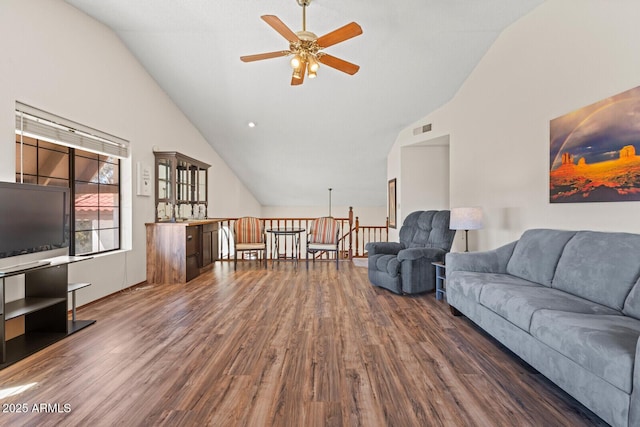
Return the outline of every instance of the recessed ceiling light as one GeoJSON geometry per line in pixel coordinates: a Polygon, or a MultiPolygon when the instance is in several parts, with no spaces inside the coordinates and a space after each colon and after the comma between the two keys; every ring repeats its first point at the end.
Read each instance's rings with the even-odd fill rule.
{"type": "Polygon", "coordinates": [[[248,127],[252,128],[256,127],[256,123],[252,121],[251,120],[248,124],[248,127]]]}

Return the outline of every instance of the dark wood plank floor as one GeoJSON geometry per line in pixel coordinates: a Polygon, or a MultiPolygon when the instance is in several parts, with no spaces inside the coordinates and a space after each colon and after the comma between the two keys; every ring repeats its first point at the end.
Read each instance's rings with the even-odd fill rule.
{"type": "Polygon", "coordinates": [[[265,270],[252,263],[241,263],[235,273],[231,264],[217,262],[212,270],[186,285],[156,286],[123,292],[78,310],[78,317],[96,319],[98,323],[0,372],[0,425],[103,426],[109,425],[310,426],[575,426],[605,425],[602,421],[473,326],[465,317],[451,317],[445,303],[436,301],[433,294],[411,297],[398,296],[368,284],[366,269],[343,262],[338,273],[332,263],[318,263],[308,272],[289,263],[265,270]],[[21,406],[27,413],[13,413],[21,406]]]}

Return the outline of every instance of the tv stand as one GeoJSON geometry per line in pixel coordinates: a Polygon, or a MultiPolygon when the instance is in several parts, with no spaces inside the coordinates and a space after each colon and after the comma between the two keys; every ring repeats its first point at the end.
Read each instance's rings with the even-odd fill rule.
{"type": "Polygon", "coordinates": [[[74,257],[64,256],[44,260],[36,264],[30,263],[3,269],[0,275],[2,282],[0,289],[0,369],[18,361],[94,323],[96,320],[76,321],[74,309],[74,320],[68,320],[68,293],[75,290],[68,284],[68,264],[88,259],[87,257],[74,257]],[[12,285],[6,283],[6,278],[24,274],[24,298],[9,302],[5,301],[6,293],[6,287],[12,285]],[[6,341],[5,322],[24,315],[24,334],[6,341]]]}
{"type": "Polygon", "coordinates": [[[51,260],[44,259],[46,260],[39,260],[11,266],[4,267],[0,267],[0,275],[5,274],[16,272],[20,272],[37,267],[39,267],[51,264],[51,260]]]}

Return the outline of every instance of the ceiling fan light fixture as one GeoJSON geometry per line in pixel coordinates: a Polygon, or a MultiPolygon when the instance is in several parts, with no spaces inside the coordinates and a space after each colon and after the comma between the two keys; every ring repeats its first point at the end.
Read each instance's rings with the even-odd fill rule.
{"type": "Polygon", "coordinates": [[[302,79],[306,68],[306,63],[304,62],[300,62],[300,65],[296,68],[294,70],[293,74],[293,78],[298,79],[302,79]]]}
{"type": "Polygon", "coordinates": [[[312,79],[317,77],[317,75],[316,71],[314,71],[309,68],[308,72],[308,76],[311,80],[312,79]]]}
{"type": "MultiPolygon", "coordinates": [[[[310,55],[308,59],[309,65],[308,64],[309,73],[313,72],[315,74],[319,68],[319,64],[315,57],[312,55],[310,55]]],[[[311,75],[308,76],[311,77],[311,75]]]]}
{"type": "Polygon", "coordinates": [[[301,58],[299,54],[295,54],[291,60],[290,62],[291,66],[294,70],[299,68],[301,64],[301,58]]]}

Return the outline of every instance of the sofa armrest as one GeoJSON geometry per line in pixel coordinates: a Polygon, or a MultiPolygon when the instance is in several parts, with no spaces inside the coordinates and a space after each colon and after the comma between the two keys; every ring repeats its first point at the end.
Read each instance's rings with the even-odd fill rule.
{"type": "Polygon", "coordinates": [[[403,249],[403,245],[399,243],[395,242],[370,242],[365,245],[365,249],[368,253],[368,255],[387,254],[392,255],[396,255],[403,249]]]}
{"type": "Polygon", "coordinates": [[[444,260],[444,257],[447,252],[445,250],[438,248],[410,248],[399,251],[398,256],[399,261],[411,260],[415,260],[425,258],[431,261],[439,261],[444,260]]]}
{"type": "Polygon", "coordinates": [[[636,344],[635,359],[632,382],[632,391],[630,396],[629,413],[629,426],[639,425],[640,421],[640,339],[636,344]]]}
{"type": "Polygon", "coordinates": [[[454,271],[465,271],[495,273],[505,273],[507,264],[517,243],[513,242],[490,251],[480,252],[448,253],[446,256],[447,275],[454,271]]]}

